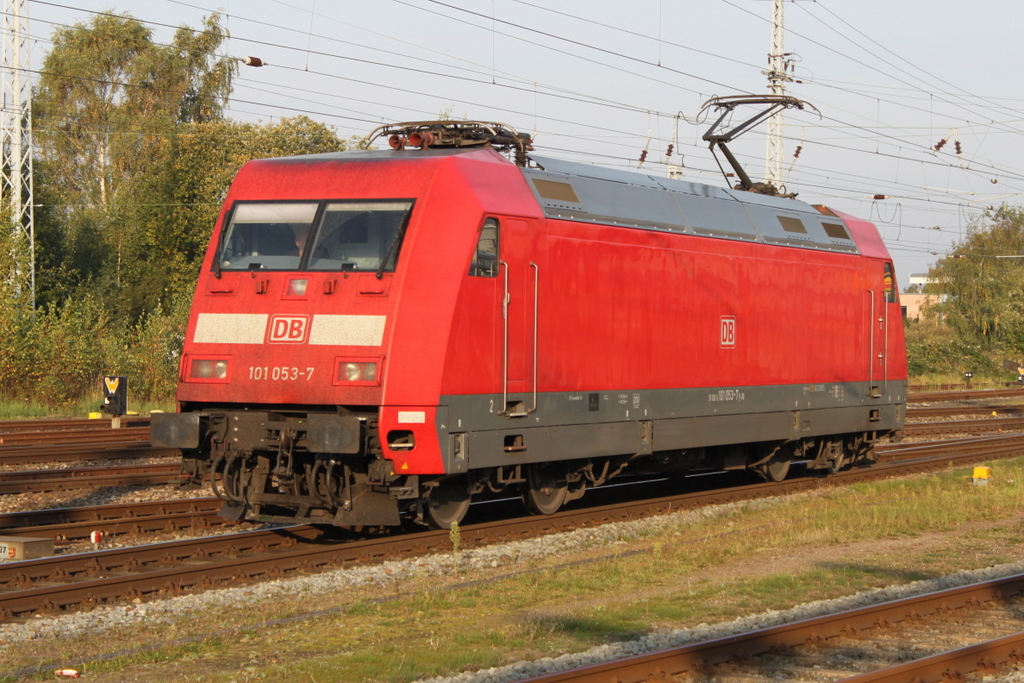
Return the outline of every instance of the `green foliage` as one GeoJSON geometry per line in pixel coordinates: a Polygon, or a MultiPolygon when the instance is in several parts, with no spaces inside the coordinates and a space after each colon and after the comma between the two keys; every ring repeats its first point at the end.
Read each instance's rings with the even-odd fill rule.
{"type": "MultiPolygon", "coordinates": [[[[138,236],[131,219],[136,207],[151,200],[141,191],[170,148],[167,142],[182,125],[221,119],[238,62],[217,54],[227,36],[216,15],[207,18],[201,30],[180,27],[170,45],[155,44],[149,28],[127,15],[99,14],[88,23],[56,29],[33,100],[36,135],[36,189],[43,206],[36,218],[40,263],[49,266],[39,284],[43,303],[60,303],[88,283],[108,302],[136,285],[161,290],[154,280],[134,282],[129,279],[139,249],[138,236]]],[[[144,311],[137,307],[128,317],[136,321],[144,311]]],[[[114,306],[115,318],[122,320],[120,306],[114,306]]]]}
{"type": "MultiPolygon", "coordinates": [[[[250,159],[343,150],[347,145],[329,128],[302,116],[266,124],[230,122],[223,117],[238,62],[221,54],[227,34],[214,14],[197,30],[181,26],[170,45],[154,44],[150,29],[128,15],[100,14],[87,23],[56,29],[34,96],[37,290],[36,311],[29,300],[27,249],[24,238],[11,226],[0,225],[0,353],[0,399],[43,402],[66,407],[97,391],[102,374],[128,375],[132,401],[166,401],[174,390],[186,324],[197,273],[230,182],[240,166],[250,159]]],[[[352,140],[348,146],[365,146],[365,142],[352,140]]]]}
{"type": "Polygon", "coordinates": [[[908,370],[911,377],[929,374],[948,374],[960,378],[966,371],[972,371],[977,376],[998,376],[1000,372],[998,363],[978,345],[969,343],[953,330],[934,317],[927,317],[917,321],[908,321],[905,327],[908,370]]]}
{"type": "Polygon", "coordinates": [[[1024,210],[1004,206],[983,221],[971,227],[965,240],[955,246],[950,256],[939,261],[930,274],[947,298],[939,308],[947,324],[966,341],[975,343],[987,349],[1019,354],[1024,353],[1024,258],[1015,258],[1024,255],[1024,210]]]}
{"type": "Polygon", "coordinates": [[[142,23],[126,15],[97,14],[90,23],[55,30],[52,48],[44,60],[41,78],[33,99],[40,159],[61,164],[54,167],[54,179],[62,183],[66,197],[83,206],[107,208],[124,192],[130,193],[136,177],[149,169],[151,151],[158,148],[174,123],[219,120],[231,90],[231,80],[238,66],[233,59],[215,56],[227,35],[215,14],[207,19],[201,32],[182,26],[169,46],[153,44],[151,33],[142,23]]]}
{"type": "Polygon", "coordinates": [[[967,371],[973,371],[976,377],[1006,380],[1016,378],[1003,369],[1003,359],[1024,360],[1024,257],[1024,209],[1004,205],[972,226],[964,240],[955,245],[949,256],[939,261],[929,274],[932,282],[923,288],[924,293],[939,294],[939,303],[927,306],[920,321],[909,321],[906,327],[908,364],[911,375],[942,374],[960,376],[967,371]]]}

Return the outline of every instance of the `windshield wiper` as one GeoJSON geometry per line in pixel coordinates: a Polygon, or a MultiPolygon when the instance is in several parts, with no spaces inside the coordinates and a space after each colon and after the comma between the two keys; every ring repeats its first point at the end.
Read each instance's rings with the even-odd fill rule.
{"type": "Polygon", "coordinates": [[[401,227],[397,233],[394,239],[391,243],[384,258],[381,262],[375,274],[377,280],[382,279],[384,271],[393,254],[396,250],[402,239],[407,226],[409,218],[409,214],[407,213],[401,227]]]}

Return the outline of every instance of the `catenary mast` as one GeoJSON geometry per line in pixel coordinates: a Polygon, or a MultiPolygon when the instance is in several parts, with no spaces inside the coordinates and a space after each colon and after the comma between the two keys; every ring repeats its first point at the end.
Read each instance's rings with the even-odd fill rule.
{"type": "Polygon", "coordinates": [[[28,29],[28,0],[4,0],[5,11],[4,16],[2,80],[2,117],[0,121],[0,148],[2,156],[2,167],[0,171],[0,202],[6,205],[15,228],[27,239],[18,242],[28,244],[28,279],[31,306],[35,307],[35,281],[33,172],[30,67],[30,41],[28,29]]]}
{"type": "MultiPolygon", "coordinates": [[[[768,70],[764,72],[768,78],[768,90],[771,95],[785,95],[785,83],[792,79],[787,75],[791,61],[785,51],[784,0],[773,0],[773,26],[768,70]]],[[[784,152],[784,110],[780,109],[771,116],[767,123],[767,140],[765,182],[780,187],[784,182],[782,160],[784,152]]]]}

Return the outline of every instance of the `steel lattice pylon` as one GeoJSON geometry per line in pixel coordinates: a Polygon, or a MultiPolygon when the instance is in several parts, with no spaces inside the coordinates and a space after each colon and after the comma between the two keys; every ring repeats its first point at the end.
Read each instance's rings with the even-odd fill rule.
{"type": "Polygon", "coordinates": [[[7,206],[12,223],[27,238],[30,299],[33,308],[35,301],[35,282],[33,168],[30,69],[31,44],[28,29],[28,0],[5,0],[3,41],[2,91],[0,130],[0,151],[2,155],[0,203],[7,206]]]}
{"type": "MultiPolygon", "coordinates": [[[[786,92],[785,83],[790,79],[787,74],[788,62],[784,44],[785,35],[784,26],[784,0],[773,0],[773,25],[771,51],[769,55],[769,68],[765,73],[768,77],[768,90],[771,95],[784,96],[786,92]]],[[[780,109],[768,119],[765,182],[779,186],[784,182],[782,160],[784,152],[784,110],[780,109]]]]}

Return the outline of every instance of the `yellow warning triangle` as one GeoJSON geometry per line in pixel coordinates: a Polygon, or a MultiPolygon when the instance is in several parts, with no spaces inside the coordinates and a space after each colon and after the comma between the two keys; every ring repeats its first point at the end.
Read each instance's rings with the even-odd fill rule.
{"type": "Polygon", "coordinates": [[[403,470],[407,470],[409,469],[408,462],[404,462],[401,466],[400,469],[403,470]]]}

